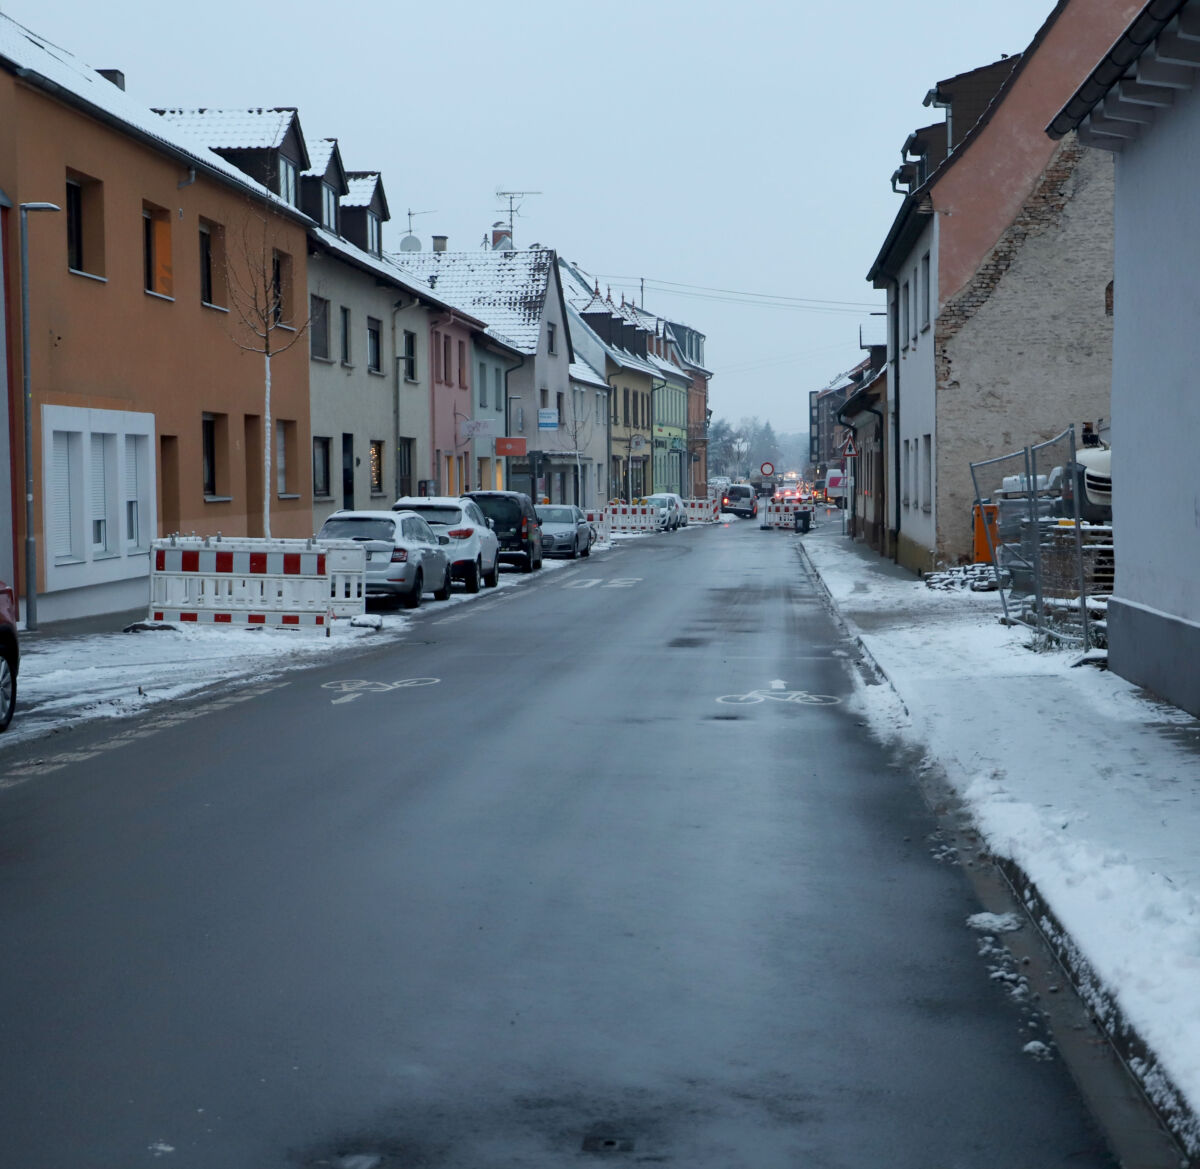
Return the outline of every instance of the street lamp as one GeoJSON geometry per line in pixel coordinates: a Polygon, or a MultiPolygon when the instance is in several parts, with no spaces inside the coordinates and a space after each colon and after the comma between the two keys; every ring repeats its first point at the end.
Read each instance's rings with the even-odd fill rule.
{"type": "Polygon", "coordinates": [[[25,510],[26,515],[25,562],[25,625],[28,632],[37,630],[36,597],[36,542],[34,534],[32,412],[29,307],[28,240],[27,216],[30,211],[61,211],[59,206],[49,202],[28,202],[19,204],[19,225],[21,280],[22,355],[24,414],[25,510]]]}

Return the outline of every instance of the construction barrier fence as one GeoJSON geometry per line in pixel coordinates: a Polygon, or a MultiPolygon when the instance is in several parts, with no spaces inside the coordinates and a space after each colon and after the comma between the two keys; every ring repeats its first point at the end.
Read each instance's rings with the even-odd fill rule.
{"type": "Polygon", "coordinates": [[[160,622],[250,626],[325,627],[335,618],[352,616],[365,611],[365,555],[362,545],[352,541],[281,540],[218,537],[174,537],[152,541],[149,586],[149,619],[160,622]]]}

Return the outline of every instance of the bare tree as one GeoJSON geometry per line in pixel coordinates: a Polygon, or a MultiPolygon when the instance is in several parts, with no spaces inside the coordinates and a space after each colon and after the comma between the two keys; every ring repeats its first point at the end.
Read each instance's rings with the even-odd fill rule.
{"type": "Polygon", "coordinates": [[[582,497],[583,477],[581,447],[591,431],[592,417],[586,408],[580,410],[580,402],[587,403],[587,391],[576,389],[573,385],[569,391],[570,405],[569,418],[559,420],[560,428],[564,430],[573,445],[577,474],[577,490],[582,497]]]}
{"type": "Polygon", "coordinates": [[[264,362],[263,495],[263,533],[265,538],[271,537],[270,518],[272,443],[273,439],[271,417],[272,359],[293,347],[304,338],[310,323],[306,313],[300,324],[295,323],[292,305],[293,283],[289,255],[279,248],[282,238],[277,216],[251,202],[232,240],[227,240],[225,248],[225,273],[231,311],[238,328],[230,333],[234,343],[244,351],[261,354],[264,362]]]}

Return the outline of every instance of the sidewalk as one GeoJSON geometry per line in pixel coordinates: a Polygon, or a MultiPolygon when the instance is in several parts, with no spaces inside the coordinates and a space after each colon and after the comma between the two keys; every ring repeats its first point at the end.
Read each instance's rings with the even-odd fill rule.
{"type": "Polygon", "coordinates": [[[960,796],[995,858],[1024,895],[1027,908],[1070,969],[1090,1010],[1100,1020],[1191,1157],[1200,1155],[1200,776],[1200,722],[1095,666],[1071,667],[1079,653],[1036,654],[1024,647],[1027,631],[1001,626],[999,594],[935,590],[843,535],[835,517],[796,541],[823,582],[841,619],[891,686],[860,686],[860,715],[880,737],[919,748],[960,796]]]}

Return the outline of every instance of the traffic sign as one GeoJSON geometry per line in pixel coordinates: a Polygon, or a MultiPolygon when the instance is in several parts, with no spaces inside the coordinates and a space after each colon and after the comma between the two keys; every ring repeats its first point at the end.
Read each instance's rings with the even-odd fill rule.
{"type": "Polygon", "coordinates": [[[847,458],[858,457],[858,450],[851,435],[847,440],[845,447],[843,449],[843,456],[847,458]]]}
{"type": "Polygon", "coordinates": [[[770,462],[765,462],[761,465],[760,470],[763,475],[772,475],[774,472],[774,465],[770,462]]]}

